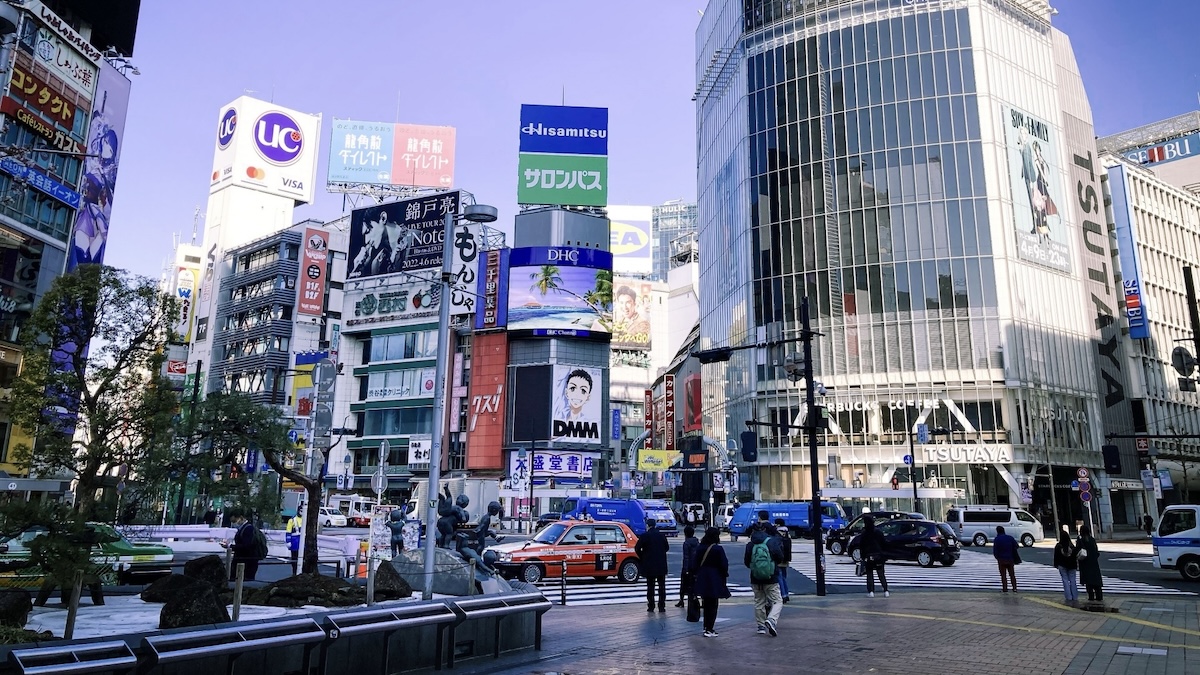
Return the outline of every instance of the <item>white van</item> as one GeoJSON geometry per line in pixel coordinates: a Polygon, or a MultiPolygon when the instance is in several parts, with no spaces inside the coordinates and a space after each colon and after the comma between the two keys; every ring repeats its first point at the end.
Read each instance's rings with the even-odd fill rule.
{"type": "Polygon", "coordinates": [[[1155,568],[1178,570],[1184,578],[1190,581],[1200,581],[1200,505],[1173,505],[1166,508],[1160,518],[1152,539],[1153,547],[1153,563],[1155,568]]]}
{"type": "Polygon", "coordinates": [[[961,542],[983,547],[995,538],[997,526],[1003,526],[1007,534],[1013,537],[1023,546],[1030,547],[1044,538],[1043,526],[1030,514],[1026,510],[1003,506],[970,505],[951,507],[947,512],[946,521],[957,534],[961,542]]]}
{"type": "Polygon", "coordinates": [[[729,525],[736,509],[734,504],[730,503],[726,503],[716,507],[716,512],[714,518],[714,524],[718,527],[720,531],[729,531],[729,525]]]}

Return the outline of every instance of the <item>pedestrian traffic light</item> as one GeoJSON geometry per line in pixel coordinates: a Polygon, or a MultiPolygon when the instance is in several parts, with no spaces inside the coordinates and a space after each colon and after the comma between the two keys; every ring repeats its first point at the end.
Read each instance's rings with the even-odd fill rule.
{"type": "Polygon", "coordinates": [[[1105,471],[1110,474],[1120,474],[1121,470],[1121,462],[1118,445],[1105,445],[1101,447],[1105,471]]]}
{"type": "Polygon", "coordinates": [[[741,432],[740,437],[743,462],[752,463],[757,462],[758,451],[757,447],[758,443],[757,435],[752,431],[747,431],[741,432]]]}

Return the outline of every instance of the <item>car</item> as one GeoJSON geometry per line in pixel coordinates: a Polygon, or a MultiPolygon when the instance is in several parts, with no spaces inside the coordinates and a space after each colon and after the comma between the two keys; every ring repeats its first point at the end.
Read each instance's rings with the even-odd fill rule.
{"type": "Polygon", "coordinates": [[[536,529],[540,529],[551,523],[562,519],[562,512],[546,512],[539,515],[536,522],[536,529]]]}
{"type": "Polygon", "coordinates": [[[656,523],[656,528],[667,536],[676,536],[679,532],[679,527],[674,513],[666,502],[662,500],[650,499],[641,499],[640,502],[645,512],[647,519],[653,519],[656,523]]]}
{"type": "Polygon", "coordinates": [[[591,577],[600,580],[615,576],[622,582],[633,583],[639,578],[640,568],[635,549],[637,538],[632,529],[623,523],[608,521],[587,522],[581,521],[560,521],[549,524],[529,540],[495,545],[485,550],[484,559],[491,562],[501,575],[509,579],[518,579],[527,583],[536,583],[547,577],[560,578],[565,561],[566,577],[571,578],[591,577]]]}
{"type": "Polygon", "coordinates": [[[895,511],[879,511],[861,514],[850,521],[845,527],[832,530],[828,533],[825,544],[828,551],[835,555],[841,555],[847,553],[847,546],[850,540],[860,533],[865,525],[865,520],[867,516],[873,517],[877,525],[899,518],[908,518],[925,519],[924,514],[895,511]]]}
{"type": "Polygon", "coordinates": [[[1200,505],[1171,505],[1164,510],[1160,517],[1152,539],[1153,552],[1152,563],[1156,569],[1177,570],[1186,581],[1200,582],[1200,524],[1200,505]]]}
{"type": "MultiPolygon", "coordinates": [[[[573,520],[583,520],[589,516],[595,521],[616,522],[624,523],[637,535],[644,534],[646,527],[646,521],[649,516],[643,500],[587,497],[569,497],[563,501],[562,519],[573,520]]],[[[666,512],[670,513],[669,507],[666,512]]]]}
{"type": "MultiPolygon", "coordinates": [[[[876,527],[884,536],[884,549],[882,553],[885,561],[914,561],[924,567],[931,567],[938,562],[947,567],[954,565],[959,558],[961,545],[950,526],[932,521],[907,518],[899,518],[884,523],[876,527]]],[[[852,538],[848,546],[851,557],[857,562],[861,560],[860,534],[852,538]]]]}
{"type": "Polygon", "coordinates": [[[1005,506],[980,505],[954,506],[947,510],[946,521],[955,531],[960,541],[971,542],[974,546],[983,547],[995,538],[997,526],[1003,526],[1008,534],[1012,536],[1024,547],[1030,547],[1044,538],[1044,527],[1031,514],[1022,509],[1005,506]]]}
{"type": "Polygon", "coordinates": [[[716,509],[716,513],[714,519],[714,523],[721,531],[728,532],[730,523],[738,505],[733,503],[728,503],[720,505],[716,509]]]}
{"type": "MultiPolygon", "coordinates": [[[[100,542],[93,545],[91,559],[99,568],[100,579],[105,583],[115,583],[123,585],[134,583],[148,583],[158,578],[171,574],[171,566],[174,561],[174,550],[165,545],[148,543],[134,543],[110,525],[103,523],[86,523],[94,540],[100,542]]],[[[0,561],[12,561],[30,557],[29,542],[48,531],[44,526],[32,526],[12,537],[0,540],[0,561]]],[[[25,568],[0,574],[0,586],[28,588],[41,585],[44,572],[38,568],[25,568]]]]}
{"type": "Polygon", "coordinates": [[[347,520],[346,516],[336,509],[329,507],[322,507],[319,511],[319,522],[326,527],[347,527],[347,520]]]}

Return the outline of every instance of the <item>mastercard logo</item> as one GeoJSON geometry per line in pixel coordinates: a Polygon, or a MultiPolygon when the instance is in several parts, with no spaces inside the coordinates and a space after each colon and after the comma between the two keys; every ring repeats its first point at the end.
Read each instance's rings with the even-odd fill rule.
{"type": "Polygon", "coordinates": [[[214,171],[212,175],[212,180],[214,181],[218,180],[219,176],[219,172],[218,171],[214,171]]]}
{"type": "Polygon", "coordinates": [[[246,173],[249,178],[261,180],[265,178],[265,171],[257,167],[251,166],[246,168],[246,173]]]}

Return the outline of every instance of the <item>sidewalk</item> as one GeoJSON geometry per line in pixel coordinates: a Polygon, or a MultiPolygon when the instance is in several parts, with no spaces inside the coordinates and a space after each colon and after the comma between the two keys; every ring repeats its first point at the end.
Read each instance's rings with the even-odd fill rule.
{"type": "Polygon", "coordinates": [[[715,638],[702,638],[700,624],[686,623],[683,610],[670,607],[666,614],[647,614],[641,605],[554,608],[545,615],[543,652],[516,652],[497,661],[486,658],[460,663],[455,672],[501,675],[532,673],[596,674],[641,673],[692,675],[707,673],[880,673],[890,675],[963,674],[980,675],[1073,675],[1081,673],[1180,675],[1200,671],[1200,621],[1195,600],[1136,597],[1115,598],[1108,604],[1119,608],[1120,614],[1100,614],[1062,606],[1061,596],[900,592],[890,598],[857,596],[795,597],[784,607],[777,638],[756,635],[752,602],[722,601],[715,638]]]}

